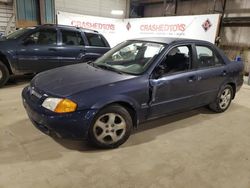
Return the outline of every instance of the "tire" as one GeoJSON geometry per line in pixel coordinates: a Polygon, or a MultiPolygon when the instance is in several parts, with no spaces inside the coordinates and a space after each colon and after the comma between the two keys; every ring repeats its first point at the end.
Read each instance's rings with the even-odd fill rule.
{"type": "Polygon", "coordinates": [[[129,113],[126,109],[119,105],[111,105],[101,110],[96,115],[89,129],[88,138],[89,136],[89,141],[95,146],[100,148],[109,149],[116,148],[123,144],[129,137],[131,133],[132,127],[132,119],[129,113]]]}
{"type": "Polygon", "coordinates": [[[220,92],[219,92],[215,101],[209,105],[209,108],[213,111],[219,113],[226,111],[229,107],[231,103],[234,93],[232,86],[228,85],[225,85],[225,86],[221,88],[220,92]]]}
{"type": "Polygon", "coordinates": [[[0,88],[5,85],[8,80],[9,80],[9,75],[10,77],[9,73],[8,68],[4,65],[2,61],[0,61],[0,88]]]}

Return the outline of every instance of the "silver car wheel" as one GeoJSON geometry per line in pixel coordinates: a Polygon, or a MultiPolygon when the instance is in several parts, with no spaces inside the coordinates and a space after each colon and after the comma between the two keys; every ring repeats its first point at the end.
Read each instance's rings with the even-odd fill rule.
{"type": "Polygon", "coordinates": [[[231,90],[227,88],[221,93],[221,95],[219,101],[219,105],[222,110],[223,108],[223,110],[227,108],[230,103],[232,95],[231,90]]]}
{"type": "Polygon", "coordinates": [[[95,136],[98,141],[105,144],[110,144],[115,143],[122,139],[125,134],[127,125],[123,117],[118,114],[114,113],[108,113],[104,114],[97,119],[93,127],[94,136],[95,136]]]}

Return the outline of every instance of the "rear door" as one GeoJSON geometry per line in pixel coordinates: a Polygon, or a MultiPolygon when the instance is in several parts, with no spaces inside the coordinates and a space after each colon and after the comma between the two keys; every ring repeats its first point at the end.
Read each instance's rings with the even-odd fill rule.
{"type": "Polygon", "coordinates": [[[57,30],[53,28],[42,28],[37,30],[36,30],[24,38],[20,43],[17,49],[17,56],[19,69],[22,70],[33,72],[39,72],[59,66],[59,62],[58,58],[57,49],[58,40],[57,30]]]}
{"type": "Polygon", "coordinates": [[[111,49],[108,43],[104,37],[101,34],[97,33],[89,32],[85,32],[86,41],[87,41],[86,47],[85,50],[86,54],[85,59],[88,60],[94,60],[98,58],[111,49]]]}
{"type": "Polygon", "coordinates": [[[197,44],[195,48],[196,52],[195,54],[196,58],[195,68],[197,71],[197,82],[195,82],[197,101],[199,101],[200,105],[211,103],[215,98],[222,84],[226,81],[228,72],[225,64],[223,60],[220,56],[217,51],[214,50],[211,46],[205,45],[201,45],[197,44]]]}
{"type": "Polygon", "coordinates": [[[60,39],[59,48],[57,52],[59,56],[60,67],[61,66],[67,65],[83,62],[85,57],[85,44],[84,40],[80,31],[67,29],[60,29],[60,39]]]}

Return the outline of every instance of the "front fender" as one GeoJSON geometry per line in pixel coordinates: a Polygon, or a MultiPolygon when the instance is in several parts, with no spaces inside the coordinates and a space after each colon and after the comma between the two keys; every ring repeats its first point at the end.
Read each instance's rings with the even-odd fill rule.
{"type": "Polygon", "coordinates": [[[6,52],[0,51],[0,56],[1,56],[8,62],[4,62],[9,64],[6,66],[10,66],[8,67],[12,73],[15,73],[17,69],[16,54],[14,50],[10,50],[6,52]]]}
{"type": "Polygon", "coordinates": [[[117,95],[115,96],[110,97],[103,99],[99,100],[94,104],[91,106],[91,109],[100,109],[110,104],[114,103],[123,102],[128,104],[132,107],[137,111],[140,107],[140,106],[136,100],[130,97],[123,95],[117,95]]]}

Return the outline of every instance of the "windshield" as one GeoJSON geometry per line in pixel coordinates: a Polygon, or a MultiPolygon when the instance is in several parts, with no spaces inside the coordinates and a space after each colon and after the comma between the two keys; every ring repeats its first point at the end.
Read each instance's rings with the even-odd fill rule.
{"type": "Polygon", "coordinates": [[[27,28],[23,29],[20,29],[16,31],[15,31],[12,33],[6,36],[6,39],[17,39],[18,38],[27,32],[31,30],[31,28],[27,28]]]}
{"type": "Polygon", "coordinates": [[[113,71],[120,72],[118,73],[136,74],[134,75],[142,74],[164,48],[165,46],[162,44],[150,42],[142,41],[127,41],[125,42],[120,44],[115,47],[105,54],[100,58],[93,63],[95,66],[113,71]]]}

